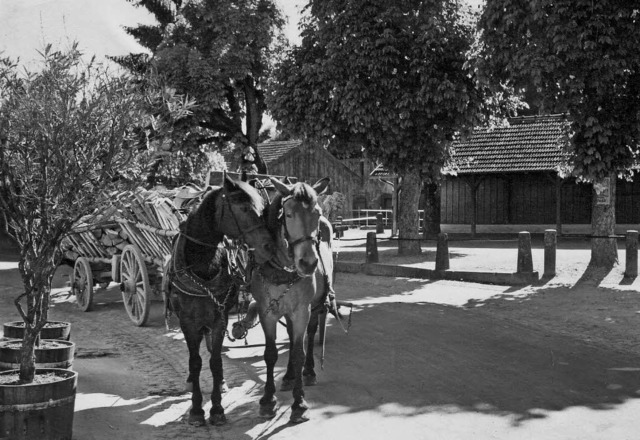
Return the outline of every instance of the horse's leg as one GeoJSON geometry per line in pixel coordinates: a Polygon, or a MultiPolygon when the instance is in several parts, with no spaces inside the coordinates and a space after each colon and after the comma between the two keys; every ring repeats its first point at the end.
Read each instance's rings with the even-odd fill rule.
{"type": "Polygon", "coordinates": [[[312,386],[317,384],[317,379],[315,371],[314,350],[314,341],[319,322],[319,313],[312,311],[307,329],[307,348],[303,372],[304,386],[312,386]]]}
{"type": "Polygon", "coordinates": [[[282,379],[280,390],[283,391],[289,391],[293,390],[295,379],[295,371],[293,362],[291,354],[293,349],[292,343],[293,339],[292,334],[292,324],[289,318],[286,318],[286,326],[289,339],[289,353],[286,372],[282,379]]]}
{"type": "Polygon", "coordinates": [[[302,380],[302,371],[305,358],[305,350],[304,341],[308,324],[310,318],[308,309],[297,310],[296,315],[292,317],[292,336],[290,356],[292,360],[295,377],[293,392],[294,401],[291,408],[292,412],[289,420],[294,423],[300,423],[309,420],[309,407],[304,397],[304,392],[302,380]]]}
{"type": "Polygon", "coordinates": [[[182,322],[180,324],[186,341],[189,353],[189,375],[187,381],[187,387],[191,388],[192,396],[192,406],[189,415],[189,423],[195,425],[205,425],[204,412],[202,408],[202,402],[203,400],[199,382],[199,378],[202,366],[202,360],[199,354],[199,349],[202,338],[202,334],[199,329],[187,325],[182,322]]]}
{"type": "Polygon", "coordinates": [[[260,417],[273,418],[276,414],[275,407],[276,409],[277,399],[275,395],[276,390],[274,378],[274,368],[278,358],[278,353],[276,345],[277,317],[269,314],[264,317],[261,313],[260,320],[265,336],[265,345],[264,358],[267,369],[267,374],[263,397],[259,400],[260,406],[260,417]]]}
{"type": "Polygon", "coordinates": [[[213,388],[211,396],[212,407],[210,411],[210,423],[217,426],[225,424],[227,420],[221,402],[224,383],[223,375],[222,348],[225,331],[224,325],[227,321],[222,318],[216,320],[215,324],[211,332],[211,348],[210,367],[213,379],[213,388]]]}

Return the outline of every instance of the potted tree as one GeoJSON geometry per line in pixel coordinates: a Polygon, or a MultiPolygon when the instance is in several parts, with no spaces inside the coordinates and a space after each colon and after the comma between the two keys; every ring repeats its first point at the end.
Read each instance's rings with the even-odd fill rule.
{"type": "Polygon", "coordinates": [[[9,58],[0,59],[0,214],[5,215],[9,233],[19,246],[19,269],[24,288],[14,301],[25,328],[18,371],[0,373],[0,438],[70,439],[77,373],[69,370],[36,370],[34,352],[41,331],[47,322],[52,278],[62,258],[60,244],[65,235],[71,233],[74,223],[82,217],[98,215],[112,205],[112,195],[116,190],[129,189],[143,178],[144,168],[153,154],[148,134],[161,135],[164,126],[161,118],[150,116],[154,106],[165,104],[171,116],[179,117],[187,112],[187,102],[172,94],[149,87],[120,74],[114,75],[105,67],[94,62],[84,62],[76,43],[67,51],[54,51],[49,45],[42,53],[42,64],[38,71],[30,71],[9,58]],[[174,102],[167,106],[166,96],[174,102]],[[47,390],[40,389],[48,385],[53,388],[47,390]],[[25,412],[15,408],[29,408],[25,412]]]}

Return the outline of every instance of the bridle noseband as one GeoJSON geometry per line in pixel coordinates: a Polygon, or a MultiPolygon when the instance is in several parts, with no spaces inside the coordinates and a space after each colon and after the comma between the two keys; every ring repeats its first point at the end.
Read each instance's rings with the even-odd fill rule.
{"type": "Polygon", "coordinates": [[[295,240],[291,241],[291,236],[288,230],[287,225],[284,206],[285,206],[286,202],[290,200],[293,196],[287,196],[282,199],[280,212],[278,216],[281,222],[284,232],[284,237],[289,249],[289,254],[292,258],[293,254],[293,248],[297,245],[303,243],[307,241],[311,241],[314,246],[317,246],[319,242],[318,239],[318,233],[319,227],[314,231],[316,235],[309,235],[299,238],[295,240]]]}

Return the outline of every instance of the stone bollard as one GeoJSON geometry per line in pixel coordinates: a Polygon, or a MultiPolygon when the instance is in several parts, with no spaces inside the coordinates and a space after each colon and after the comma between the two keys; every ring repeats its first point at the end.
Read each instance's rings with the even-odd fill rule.
{"type": "Polygon", "coordinates": [[[376,233],[372,232],[367,232],[366,249],[366,263],[378,263],[379,259],[378,258],[378,253],[376,237],[376,233]]]}
{"type": "Polygon", "coordinates": [[[376,233],[384,233],[384,229],[383,214],[381,213],[377,213],[376,216],[376,233]]]}
{"type": "Polygon", "coordinates": [[[557,231],[553,229],[547,229],[544,233],[544,272],[543,277],[550,278],[554,277],[556,274],[556,263],[557,241],[557,231]]]}
{"type": "Polygon", "coordinates": [[[639,233],[635,230],[628,230],[626,234],[626,264],[624,276],[626,278],[636,278],[638,275],[638,239],[639,233]]]}
{"type": "Polygon", "coordinates": [[[438,236],[437,242],[436,257],[435,270],[438,271],[448,270],[450,267],[449,260],[448,237],[447,233],[439,233],[438,236]]]}
{"type": "Polygon", "coordinates": [[[532,253],[531,246],[531,237],[529,232],[524,231],[519,233],[518,244],[517,273],[532,273],[533,271],[532,253]]]}

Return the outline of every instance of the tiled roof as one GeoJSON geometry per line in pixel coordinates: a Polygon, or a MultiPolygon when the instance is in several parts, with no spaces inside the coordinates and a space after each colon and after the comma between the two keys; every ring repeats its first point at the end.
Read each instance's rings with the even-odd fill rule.
{"type": "Polygon", "coordinates": [[[449,167],[445,172],[455,171],[459,174],[494,173],[536,171],[550,171],[557,170],[564,162],[564,157],[560,142],[566,122],[564,115],[522,117],[510,119],[508,126],[489,129],[476,129],[468,139],[454,143],[452,159],[453,166],[449,167]]]}
{"type": "Polygon", "coordinates": [[[299,139],[294,141],[275,141],[258,144],[258,150],[262,158],[267,166],[274,162],[287,153],[291,150],[295,148],[300,146],[302,142],[299,139]]]}
{"type": "MultiPolygon", "coordinates": [[[[267,142],[258,144],[258,150],[267,167],[294,148],[299,147],[302,142],[298,140],[294,141],[279,141],[267,142]]],[[[238,169],[240,157],[234,146],[227,146],[221,153],[224,159],[228,169],[234,171],[238,169]]]]}

